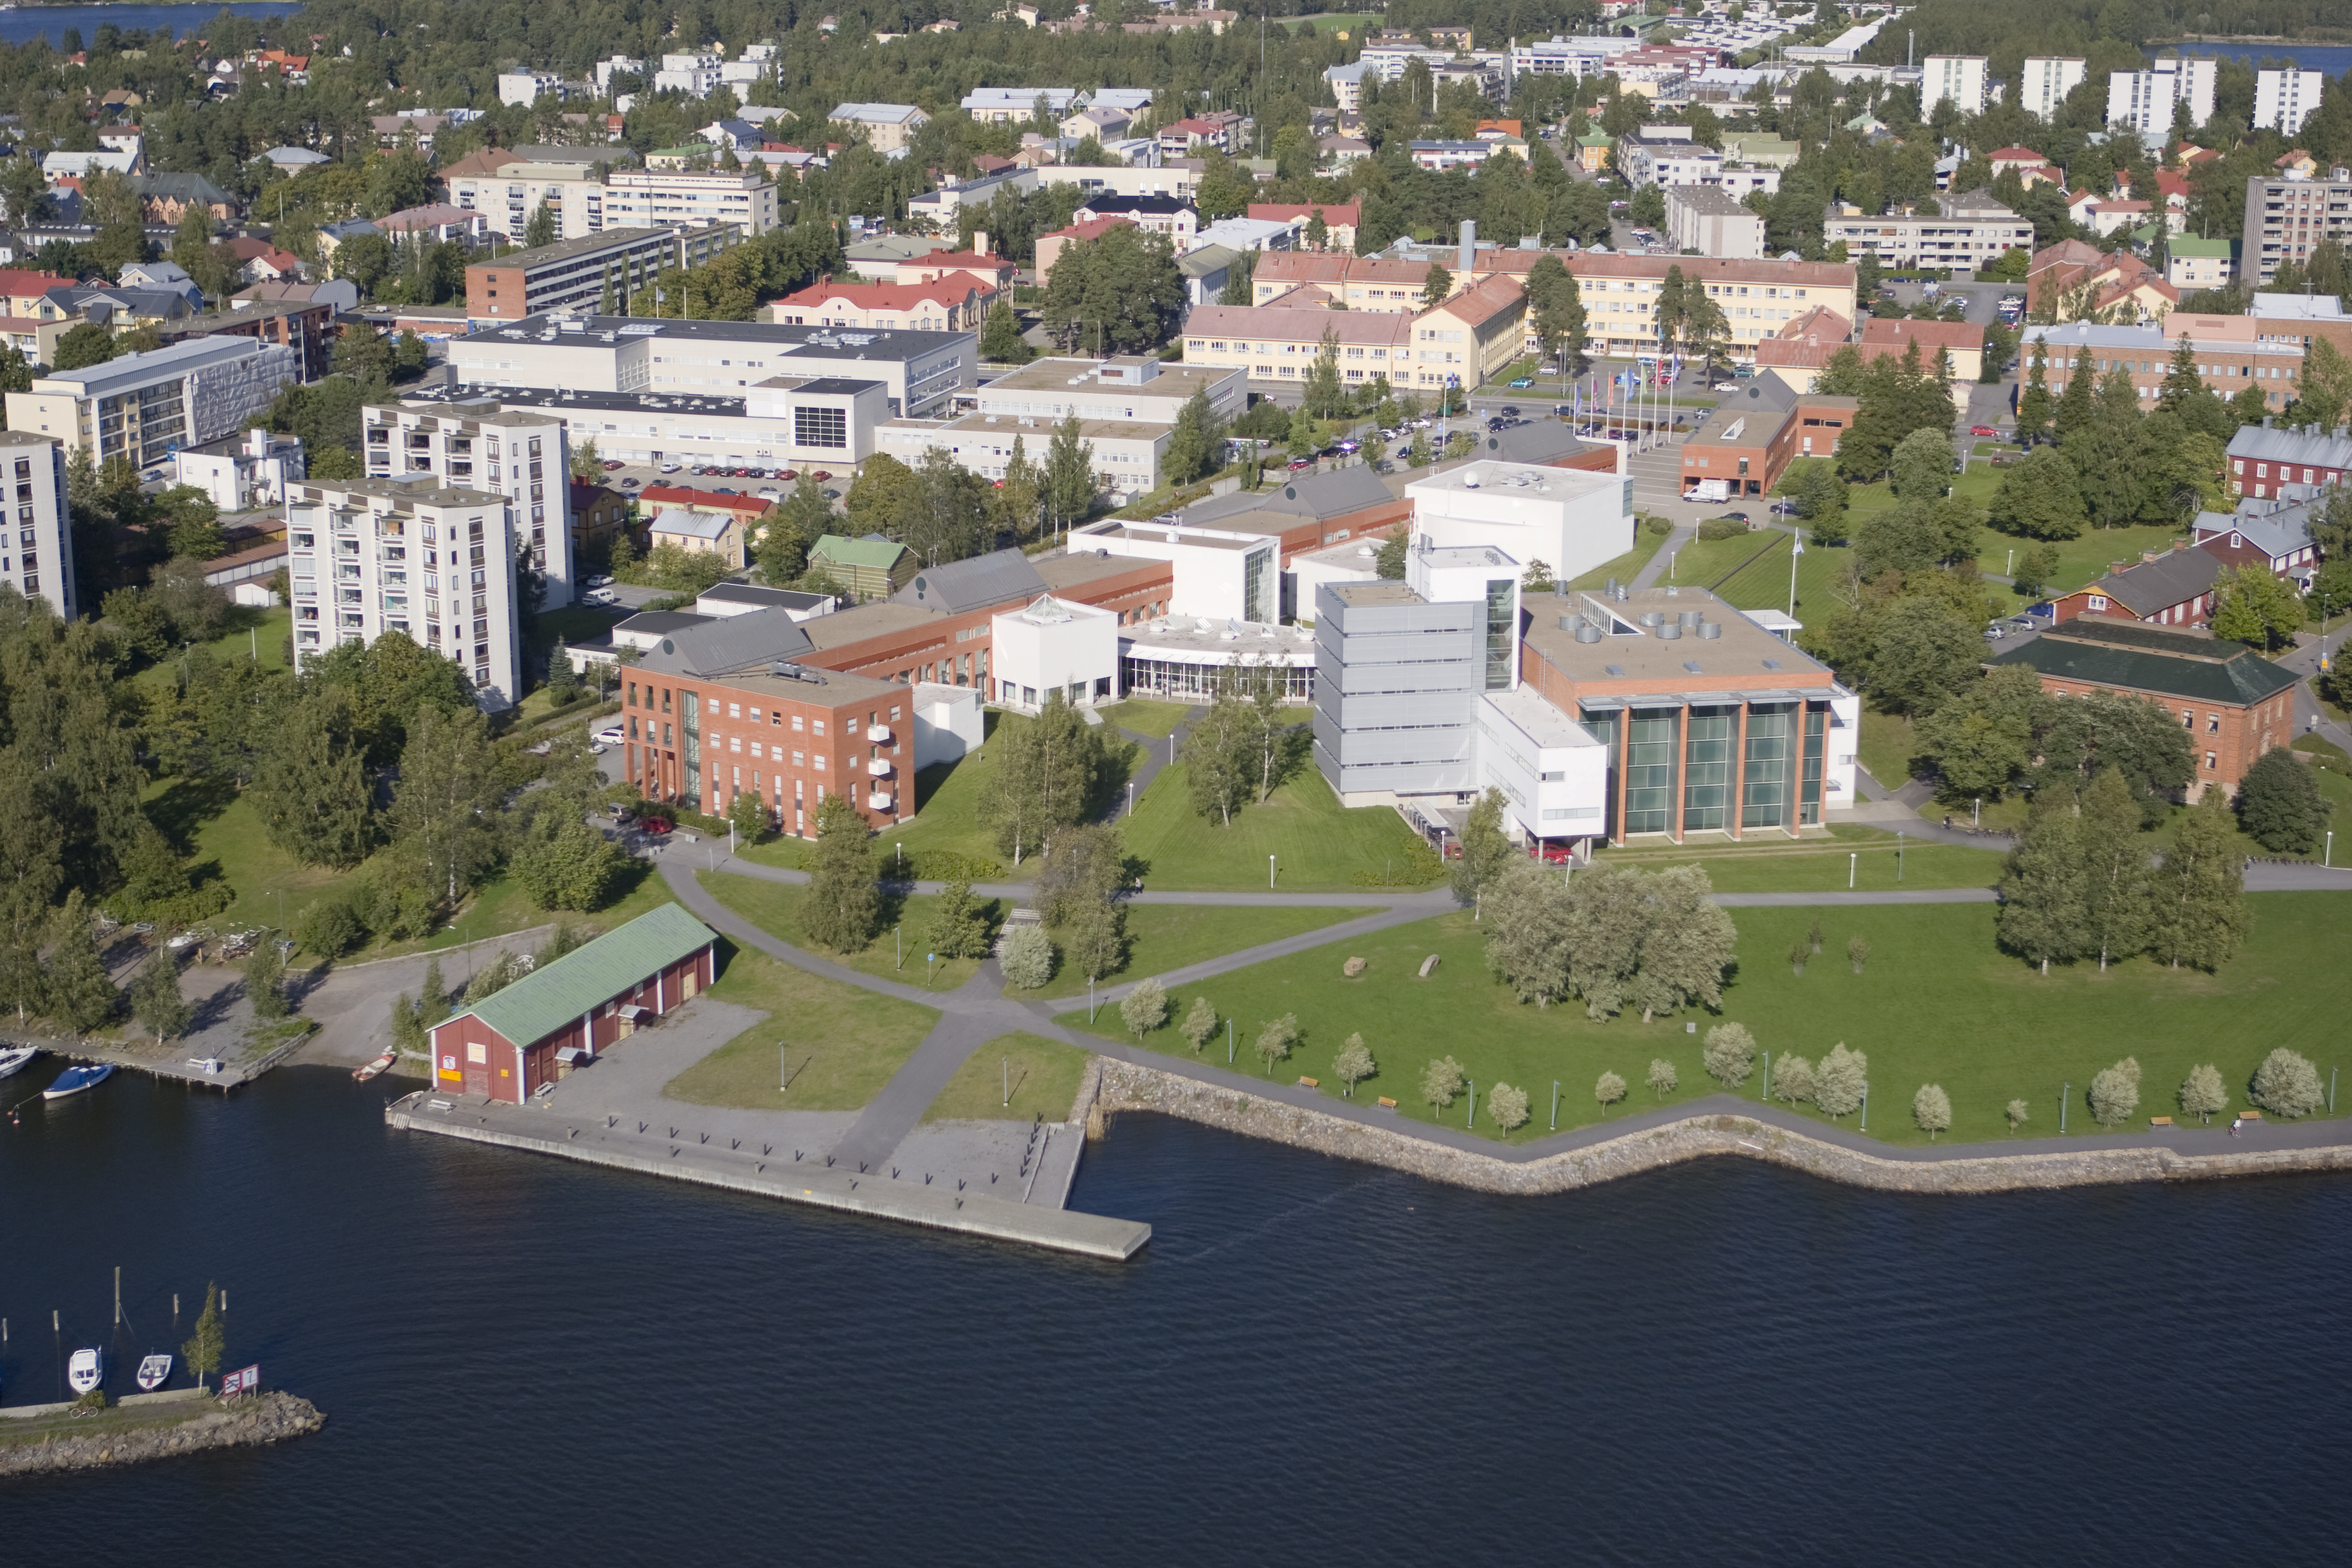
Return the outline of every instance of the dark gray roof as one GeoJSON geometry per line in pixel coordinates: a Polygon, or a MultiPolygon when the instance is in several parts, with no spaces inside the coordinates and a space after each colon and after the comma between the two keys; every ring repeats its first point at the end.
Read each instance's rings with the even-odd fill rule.
{"type": "Polygon", "coordinates": [[[1289,481],[1279,490],[1236,491],[1197,503],[1181,513],[1181,521],[1189,526],[1215,526],[1218,520],[1254,510],[1282,512],[1320,521],[1391,502],[1397,499],[1367,465],[1351,466],[1289,481]]]}
{"type": "Polygon", "coordinates": [[[712,618],[673,634],[643,658],[643,667],[659,672],[710,677],[756,670],[772,662],[793,660],[814,648],[809,637],[782,607],[774,607],[738,616],[712,618]]]}
{"type": "Polygon", "coordinates": [[[723,582],[701,593],[698,599],[730,604],[746,604],[767,607],[785,606],[806,609],[826,602],[830,596],[826,595],[735,582],[723,582]]]}
{"type": "Polygon", "coordinates": [[[2315,487],[2298,484],[2282,486],[2280,496],[2273,498],[2245,498],[2233,513],[2200,512],[2193,528],[2201,543],[2206,539],[2232,532],[2278,561],[2311,546],[2310,524],[2327,502],[2327,492],[2315,487]]]}
{"type": "Polygon", "coordinates": [[[2093,591],[2105,594],[2137,615],[2150,615],[2202,595],[2212,588],[2222,563],[2217,557],[2201,549],[2189,548],[2171,551],[2151,562],[2145,562],[2101,579],[2093,591]]]}
{"type": "Polygon", "coordinates": [[[1081,210],[1091,212],[1100,216],[1134,215],[1139,216],[1166,216],[1192,209],[1192,203],[1180,197],[1150,195],[1125,195],[1100,194],[1082,202],[1081,210]]]}
{"type": "Polygon", "coordinates": [[[670,636],[695,626],[709,624],[719,617],[682,611],[646,611],[632,615],[614,626],[614,632],[626,632],[647,635],[670,636]]]}
{"type": "Polygon", "coordinates": [[[1005,549],[985,555],[923,570],[894,595],[895,602],[954,615],[1006,602],[1025,603],[1051,590],[1029,561],[1018,549],[1005,549]]]}
{"type": "Polygon", "coordinates": [[[1587,450],[1586,444],[1575,437],[1566,425],[1555,419],[1538,419],[1489,435],[1484,440],[1481,455],[1506,461],[1534,464],[1549,464],[1587,450]]]}
{"type": "Polygon", "coordinates": [[[2091,616],[2068,621],[1993,658],[1993,666],[2025,665],[2042,673],[2123,691],[2238,706],[2256,705],[2297,684],[2294,676],[2242,646],[2141,624],[2091,616]]]}
{"type": "Polygon", "coordinates": [[[229,198],[216,184],[200,174],[164,172],[133,176],[134,188],[142,195],[209,205],[226,204],[229,198]]]}

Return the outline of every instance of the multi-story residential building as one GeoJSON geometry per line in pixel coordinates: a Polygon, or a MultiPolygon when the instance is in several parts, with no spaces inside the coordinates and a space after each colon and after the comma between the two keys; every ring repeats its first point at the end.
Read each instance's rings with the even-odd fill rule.
{"type": "Polygon", "coordinates": [[[1513,44],[1507,53],[1508,71],[1513,79],[1523,74],[1581,77],[1608,74],[1612,58],[1642,47],[1638,38],[1615,36],[1557,36],[1549,39],[1513,44]]]}
{"type": "Polygon", "coordinates": [[[201,489],[222,513],[235,513],[283,504],[286,484],[302,480],[308,470],[300,437],[276,434],[257,426],[235,437],[179,449],[173,456],[173,483],[201,489]]]}
{"type": "Polygon", "coordinates": [[[2298,135],[2306,118],[2319,107],[2326,78],[2321,71],[2299,69],[2261,69],[2257,71],[2252,124],[2255,129],[2273,129],[2289,137],[2298,135]]]}
{"type": "Polygon", "coordinates": [[[1920,92],[1923,112],[1931,117],[1941,103],[1949,100],[1961,113],[1972,115],[1981,112],[1986,102],[1988,58],[1980,56],[1930,55],[1922,60],[1920,92]]]}
{"type": "Polygon", "coordinates": [[[1849,205],[1834,205],[1826,211],[1823,243],[1844,243],[1850,258],[1872,251],[1885,266],[1974,268],[1997,260],[2010,248],[2033,249],[2033,225],[1994,199],[1987,189],[1937,197],[1933,211],[1868,216],[1849,205]]]}
{"type": "Polygon", "coordinates": [[[1738,198],[1716,186],[1701,184],[1669,186],[1665,196],[1666,233],[1670,244],[1677,250],[1695,250],[1704,257],[1740,259],[1760,259],[1765,254],[1765,219],[1738,198]]]}
{"type": "Polygon", "coordinates": [[[439,484],[430,473],[411,478],[302,483],[290,488],[287,503],[289,572],[294,616],[294,654],[298,672],[340,643],[369,643],[394,631],[458,664],[473,680],[480,705],[495,711],[513,705],[521,691],[516,593],[515,526],[506,498],[486,490],[439,484]]]}
{"type": "Polygon", "coordinates": [[[893,153],[906,146],[917,130],[929,122],[929,117],[916,105],[846,101],[835,107],[828,118],[830,122],[853,134],[863,133],[870,145],[877,152],[893,153]]]}
{"type": "Polygon", "coordinates": [[[1309,374],[1327,335],[1335,342],[1344,379],[1354,384],[1386,377],[1393,386],[1410,386],[1413,318],[1404,312],[1335,310],[1315,307],[1234,307],[1205,305],[1194,308],[1186,322],[1184,342],[1187,364],[1244,369],[1253,383],[1300,384],[1309,374]]]}
{"type": "Polygon", "coordinates": [[[1112,217],[1124,218],[1144,231],[1167,237],[1180,253],[1192,247],[1200,227],[1199,215],[1189,199],[1171,196],[1104,195],[1089,196],[1073,214],[1074,221],[1084,223],[1112,217]]]}
{"type": "Polygon", "coordinates": [[[1499,274],[1479,279],[1413,319],[1410,374],[1391,376],[1397,386],[1430,390],[1449,386],[1475,387],[1492,378],[1523,353],[1528,310],[1525,289],[1517,279],[1499,274]]]}
{"type": "Polygon", "coordinates": [[[969,278],[961,277],[921,284],[822,282],[774,301],[764,312],[775,323],[872,331],[914,331],[929,332],[977,332],[996,296],[994,289],[976,286],[969,278]]]}
{"type": "Polygon", "coordinates": [[[2168,245],[2167,282],[2182,292],[2221,288],[2236,280],[2240,241],[2225,238],[2206,239],[2183,234],[2173,237],[2168,245]]]}
{"type": "Polygon", "coordinates": [[[551,310],[594,310],[609,291],[616,300],[646,284],[667,268],[691,268],[710,259],[742,238],[742,230],[730,224],[695,229],[677,227],[616,228],[469,265],[467,269],[467,307],[471,319],[491,322],[515,321],[551,310]]]}
{"type": "Polygon", "coordinates": [[[1045,120],[1056,124],[1073,110],[1079,95],[1074,88],[981,88],[966,93],[960,105],[974,121],[985,123],[1018,123],[1039,117],[1041,104],[1045,120]]]}
{"type": "Polygon", "coordinates": [[[43,599],[62,619],[74,619],[83,611],[76,592],[65,476],[65,447],[55,437],[13,428],[0,432],[0,481],[7,486],[8,520],[0,539],[0,579],[26,597],[43,599]]]}
{"type": "Polygon", "coordinates": [[[2352,239],[2352,169],[2330,168],[2327,179],[2254,176],[2248,179],[2241,267],[2242,274],[2257,289],[2274,280],[2281,265],[2290,262],[2300,268],[2307,265],[2313,248],[2327,239],[2342,244],[2352,239]]]}
{"type": "Polygon", "coordinates": [[[1660,186],[1710,184],[1718,182],[1724,161],[1722,154],[1696,140],[1687,127],[1645,124],[1638,133],[1621,138],[1616,150],[1617,169],[1631,184],[1660,186]]]}
{"type": "Polygon", "coordinates": [[[562,423],[543,414],[479,399],[463,404],[436,401],[366,405],[362,410],[362,452],[370,479],[403,479],[428,475],[440,485],[497,494],[504,500],[516,535],[512,553],[543,578],[548,608],[571,604],[574,590],[569,495],[569,449],[562,423]]]}
{"type": "Polygon", "coordinates": [[[2190,737],[2197,767],[2186,793],[2192,803],[2209,787],[2233,790],[2253,762],[2273,746],[2286,744],[2293,737],[2295,677],[2242,644],[2218,641],[2208,636],[2093,614],[2068,620],[1991,658],[1993,667],[2021,666],[2036,670],[2045,691],[2063,698],[2105,692],[2149,700],[2178,719],[2190,737]]]}
{"type": "Polygon", "coordinates": [[[2267,417],[2261,426],[2242,426],[2228,447],[2229,477],[2232,485],[2249,499],[2277,499],[2291,487],[2334,488],[2352,477],[2352,437],[2340,426],[2335,431],[2275,428],[2267,417]]]}
{"type": "Polygon", "coordinates": [[[606,179],[603,202],[605,223],[616,228],[684,226],[693,231],[730,225],[747,237],[763,234],[778,226],[778,189],[762,170],[723,171],[616,170],[606,179]]]}
{"type": "Polygon", "coordinates": [[[542,96],[552,95],[561,99],[563,95],[563,79],[556,72],[534,70],[521,70],[499,74],[495,84],[499,102],[504,105],[528,107],[542,96]]]}
{"type": "Polygon", "coordinates": [[[2046,121],[2053,120],[2064,100],[2084,79],[2087,62],[2083,58],[2042,57],[2028,57],[2021,63],[2020,85],[2020,103],[2025,110],[2046,121]]]}
{"type": "Polygon", "coordinates": [[[2267,406],[2282,411],[2296,395],[2305,353],[2300,341],[2270,341],[2259,335],[2255,317],[2190,315],[2175,312],[2160,321],[2137,326],[2095,326],[2079,321],[2060,326],[2028,325],[2020,342],[2021,363],[2028,366],[2036,352],[2047,352],[2047,384],[2054,397],[2069,384],[2081,353],[2090,351],[2094,374],[2104,377],[2114,370],[2126,374],[2144,401],[2158,398],[2170,369],[2171,357],[2184,336],[2192,343],[2201,381],[2223,399],[2234,397],[2251,387],[2260,393],[2267,406]]]}
{"type": "Polygon", "coordinates": [[[71,451],[87,450],[98,465],[121,457],[142,470],[164,462],[179,447],[204,444],[233,433],[274,400],[283,384],[298,377],[297,353],[286,346],[248,337],[196,338],[152,351],[130,353],[88,368],[52,373],[33,381],[29,391],[6,394],[8,428],[54,437],[71,451]]]}
{"type": "Polygon", "coordinates": [[[2168,57],[2155,60],[2149,70],[2110,72],[2106,122],[2130,130],[2148,142],[2169,135],[2175,121],[2177,104],[2187,104],[2191,123],[2201,126],[2212,118],[2218,62],[2210,57],[2168,57]]]}
{"type": "MultiPolygon", "coordinates": [[[[861,462],[876,449],[876,432],[890,416],[888,388],[879,380],[789,375],[773,376],[736,395],[623,393],[540,388],[504,388],[494,395],[501,409],[541,415],[563,426],[572,451],[593,440],[602,458],[633,463],[709,467],[846,466],[861,462]]],[[[413,402],[465,404],[481,393],[445,391],[410,398],[413,402]]]]}
{"type": "Polygon", "coordinates": [[[664,54],[661,66],[654,74],[652,87],[655,91],[677,91],[696,99],[706,97],[719,84],[723,58],[710,51],[664,54]]]}

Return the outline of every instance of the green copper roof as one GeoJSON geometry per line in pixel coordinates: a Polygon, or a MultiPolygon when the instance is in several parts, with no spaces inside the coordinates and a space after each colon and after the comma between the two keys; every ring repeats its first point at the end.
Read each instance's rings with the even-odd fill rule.
{"type": "Polygon", "coordinates": [[[604,934],[486,998],[467,1009],[512,1045],[528,1046],[562,1029],[623,991],[715,941],[715,933],[678,904],[669,902],[604,934]]]}
{"type": "Polygon", "coordinates": [[[2136,693],[2230,705],[2253,706],[2295,685],[2295,676],[2241,646],[2124,621],[2094,625],[2087,619],[2071,623],[1991,658],[1993,666],[2023,664],[2043,674],[2136,693]]]}

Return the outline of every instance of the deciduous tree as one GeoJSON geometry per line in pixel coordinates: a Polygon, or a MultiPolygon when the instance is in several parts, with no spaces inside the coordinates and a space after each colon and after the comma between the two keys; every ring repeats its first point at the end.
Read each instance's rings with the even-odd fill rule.
{"type": "Polygon", "coordinates": [[[1207,1042],[1216,1031],[1221,1021],[1215,1008],[1207,997],[1199,995],[1186,1016],[1180,1030],[1196,1056],[1203,1050],[1207,1042]]]}
{"type": "Polygon", "coordinates": [[[1280,1017],[1264,1023],[1253,1047],[1262,1060],[1270,1075],[1274,1062],[1286,1058],[1301,1037],[1297,1015],[1286,1013],[1280,1017]]]}
{"type": "Polygon", "coordinates": [[[1502,1131],[1508,1133],[1526,1124],[1530,1115],[1529,1097],[1524,1089],[1497,1080],[1488,1091],[1486,1103],[1488,1116],[1502,1131]]]}
{"type": "Polygon", "coordinates": [[[1753,1070],[1757,1047],[1753,1035],[1745,1026],[1732,1022],[1711,1026],[1706,1034],[1703,1058],[1704,1069],[1727,1089],[1736,1089],[1744,1084],[1753,1070]]]}
{"type": "Polygon", "coordinates": [[[2093,1117],[2105,1125],[2117,1125],[2129,1119],[2138,1106],[2141,1069],[2135,1057],[2126,1057],[2094,1075],[2086,1094],[2093,1117]]]}
{"type": "Polygon", "coordinates": [[[1652,1089],[1655,1098],[1661,1100],[1666,1093],[1673,1092],[1678,1088],[1678,1075],[1672,1062],[1663,1058],[1654,1058],[1649,1065],[1646,1076],[1646,1083],[1652,1089]]]}
{"type": "Polygon", "coordinates": [[[2177,1100],[2183,1114],[2198,1116],[2201,1124],[2209,1123],[2212,1115],[2227,1108],[2228,1097],[2224,1081],[2217,1068],[2209,1063],[2192,1068],[2177,1092],[2177,1100]]]}
{"type": "Polygon", "coordinates": [[[1353,1089],[1358,1083],[1378,1073],[1377,1064],[1360,1033],[1351,1033],[1333,1060],[1333,1073],[1342,1080],[1349,1097],[1352,1098],[1353,1089]]]}
{"type": "Polygon", "coordinates": [[[1939,1085],[1928,1084],[1921,1087],[1915,1094],[1912,1110],[1915,1122],[1921,1130],[1929,1132],[1932,1142],[1941,1131],[1950,1129],[1952,1110],[1948,1095],[1939,1085]]]}
{"type": "Polygon", "coordinates": [[[2319,791],[2314,770],[2287,748],[2273,746],[2258,759],[2242,778],[2236,803],[2241,826],[2247,834],[2273,853],[2305,855],[2318,850],[2328,815],[2328,804],[2319,791]]]}
{"type": "Polygon", "coordinates": [[[2261,564],[2223,569],[2215,585],[2215,603],[2209,625],[2216,637],[2243,642],[2257,649],[2274,649],[2287,646],[2306,617],[2303,602],[2295,591],[2261,564]]]}
{"type": "Polygon", "coordinates": [[[1996,927],[2001,945],[2039,966],[2046,976],[2051,961],[2070,961],[2084,950],[2087,913],[2082,833],[2074,791],[2061,786],[2039,791],[2032,813],[2005,859],[1996,927]]]}
{"type": "Polygon", "coordinates": [[[2320,1108],[2326,1099],[2323,1082],[2314,1064],[2302,1054],[2284,1047],[2270,1050],[2252,1078],[2249,1098],[2265,1111],[2289,1119],[2298,1119],[2320,1108]]]}
{"type": "Polygon", "coordinates": [[[1865,1053],[1852,1051],[1841,1041],[1819,1061],[1812,1073],[1812,1103],[1836,1120],[1860,1107],[1865,1091],[1868,1060],[1865,1053]]]}
{"type": "Polygon", "coordinates": [[[2147,940],[2150,908],[2147,847],[2139,840],[2140,811],[2119,769],[2104,769],[2081,795],[2079,834],[2084,869],[2084,951],[2095,951],[2103,972],[2111,960],[2143,951],[2147,940]]]}
{"type": "Polygon", "coordinates": [[[182,995],[176,962],[169,952],[156,952],[142,967],[126,993],[134,1021],[160,1045],[187,1030],[194,1009],[182,995]]]}
{"type": "Polygon", "coordinates": [[[1005,936],[1000,963],[1008,983],[1021,989],[1040,989],[1051,980],[1056,967],[1057,952],[1043,927],[1035,924],[1022,924],[1012,927],[1005,936]]]}
{"type": "Polygon", "coordinates": [[[1119,1004],[1119,1013],[1124,1023],[1138,1038],[1161,1026],[1166,1021],[1170,1009],[1170,1003],[1164,989],[1156,978],[1147,978],[1138,984],[1119,1004]]]}
{"type": "Polygon", "coordinates": [[[1465,1091],[1466,1080],[1460,1066],[1451,1055],[1429,1062],[1424,1070],[1420,1088],[1422,1097],[1433,1111],[1449,1106],[1465,1091]]]}
{"type": "Polygon", "coordinates": [[[1627,1093],[1627,1086],[1622,1077],[1612,1071],[1603,1071],[1596,1080],[1595,1099],[1604,1110],[1624,1100],[1627,1093]]]}
{"type": "Polygon", "coordinates": [[[1483,891],[1495,884],[1518,857],[1502,829],[1504,797],[1499,788],[1490,787],[1473,804],[1461,836],[1460,853],[1451,872],[1451,886],[1457,903],[1475,907],[1483,891]]]}

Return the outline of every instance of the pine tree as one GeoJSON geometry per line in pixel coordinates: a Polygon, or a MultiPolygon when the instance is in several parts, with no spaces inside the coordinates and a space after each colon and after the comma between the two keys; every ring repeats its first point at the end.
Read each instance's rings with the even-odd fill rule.
{"type": "Polygon", "coordinates": [[[1092,443],[1082,440],[1079,421],[1075,414],[1055,426],[1044,465],[1045,492],[1049,512],[1058,526],[1084,519],[1093,505],[1097,492],[1092,443]]]}
{"type": "Polygon", "coordinates": [[[1005,528],[1019,541],[1029,540],[1037,532],[1045,482],[1042,469],[1026,456],[1024,439],[1016,434],[1002,481],[995,493],[999,514],[1005,528]]]}
{"type": "Polygon", "coordinates": [[[226,1339],[218,1307],[218,1289],[216,1284],[208,1283],[204,1306],[191,1337],[182,1347],[182,1360],[186,1368],[198,1376],[200,1392],[205,1379],[220,1369],[226,1355],[226,1339]]]}
{"type": "Polygon", "coordinates": [[[367,852],[373,832],[369,785],[352,731],[350,704],[340,689],[330,688],[292,703],[257,762],[251,794],[271,842],[308,865],[341,868],[355,864],[367,852]]]}
{"type": "Polygon", "coordinates": [[[449,1014],[449,989],[445,982],[437,953],[428,957],[417,1001],[418,1016],[423,1025],[428,1028],[446,1019],[449,1014]]]}
{"type": "Polygon", "coordinates": [[[2052,960],[2069,961],[2083,951],[2087,914],[2081,827],[2073,790],[2053,784],[2039,792],[2031,816],[2005,860],[1996,929],[2002,945],[2038,965],[2046,976],[2052,960]]]}
{"type": "Polygon", "coordinates": [[[2148,935],[2149,884],[2146,847],[2139,838],[2141,809],[2120,769],[2112,766],[2103,770],[2082,794],[2080,828],[2084,869],[2084,947],[2096,949],[2102,972],[2110,961],[2143,950],[2148,935]]]}
{"type": "Polygon", "coordinates": [[[821,801],[816,813],[816,836],[812,858],[813,876],[802,906],[801,924],[813,941],[835,952],[859,952],[871,941],[879,915],[879,895],[876,884],[867,822],[846,797],[828,792],[821,801]]]}
{"type": "Polygon", "coordinates": [[[2177,413],[2203,396],[2207,391],[2199,372],[2196,353],[2189,332],[2182,331],[2157,400],[2159,408],[2177,413]]]}
{"type": "Polygon", "coordinates": [[[113,1015],[121,996],[106,971],[95,942],[80,889],[70,889],[50,925],[53,944],[42,972],[39,1007],[46,1016],[77,1033],[92,1030],[113,1015]]]}
{"type": "Polygon", "coordinates": [[[925,934],[927,950],[944,957],[977,958],[986,956],[990,944],[987,921],[980,902],[973,898],[970,879],[956,879],[945,884],[925,934]]]}
{"type": "Polygon", "coordinates": [[[1349,397],[1341,377],[1336,328],[1326,327],[1314,363],[1309,366],[1303,390],[1303,410],[1316,419],[1331,419],[1346,412],[1349,397]]]}

